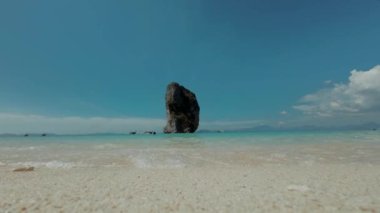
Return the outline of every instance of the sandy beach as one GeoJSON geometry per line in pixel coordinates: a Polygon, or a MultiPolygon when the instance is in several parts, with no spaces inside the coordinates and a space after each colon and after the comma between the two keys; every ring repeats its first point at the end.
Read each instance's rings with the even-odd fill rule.
{"type": "Polygon", "coordinates": [[[13,137],[0,139],[0,212],[380,212],[380,145],[377,132],[334,132],[326,133],[268,134],[264,133],[226,134],[211,134],[187,136],[103,136],[48,137],[44,139],[38,137],[24,138],[13,137]]]}
{"type": "Polygon", "coordinates": [[[27,172],[14,172],[9,168],[4,166],[0,167],[0,206],[1,212],[171,212],[322,212],[380,212],[380,165],[360,164],[301,164],[297,165],[271,164],[236,166],[229,168],[225,166],[205,165],[195,168],[148,169],[128,167],[100,168],[81,168],[63,169],[37,168],[33,171],[27,172]]]}

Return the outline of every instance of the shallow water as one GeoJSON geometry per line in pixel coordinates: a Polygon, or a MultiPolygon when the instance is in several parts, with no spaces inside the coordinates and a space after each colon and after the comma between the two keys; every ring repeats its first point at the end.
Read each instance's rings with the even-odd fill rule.
{"type": "Polygon", "coordinates": [[[167,135],[163,134],[153,135],[100,135],[78,136],[50,136],[44,137],[34,136],[26,137],[6,136],[0,137],[0,166],[30,166],[48,168],[62,168],[67,169],[79,167],[135,167],[147,169],[201,167],[207,165],[226,167],[243,166],[258,166],[262,164],[297,164],[312,165],[316,163],[355,163],[380,164],[380,131],[326,131],[318,132],[273,132],[215,133],[177,134],[167,135]]]}

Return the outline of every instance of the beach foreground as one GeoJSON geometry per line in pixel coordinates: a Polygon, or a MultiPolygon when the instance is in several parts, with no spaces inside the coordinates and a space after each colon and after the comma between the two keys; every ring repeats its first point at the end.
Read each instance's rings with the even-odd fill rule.
{"type": "Polygon", "coordinates": [[[319,212],[323,211],[358,212],[378,212],[380,208],[380,166],[359,164],[345,165],[327,165],[320,164],[311,166],[259,165],[261,166],[225,168],[205,167],[194,169],[157,169],[117,168],[93,168],[64,170],[60,169],[37,169],[32,172],[16,173],[3,168],[0,171],[1,181],[0,208],[5,212],[146,212],[249,212],[253,211],[266,212],[319,212]]]}
{"type": "Polygon", "coordinates": [[[152,139],[143,138],[136,144],[137,138],[123,140],[106,138],[96,141],[92,139],[47,139],[44,143],[28,140],[23,142],[11,141],[17,139],[4,139],[0,148],[0,212],[186,212],[348,212],[380,212],[380,144],[377,135],[365,136],[359,134],[351,140],[342,141],[342,136],[331,135],[273,136],[234,136],[222,139],[228,143],[218,144],[212,140],[221,141],[221,137],[162,138],[152,144],[152,139]],[[301,138],[326,142],[314,143],[300,143],[286,142],[286,138],[293,140],[301,138]],[[281,139],[282,143],[262,143],[256,140],[265,141],[269,138],[272,142],[281,139]],[[32,171],[13,171],[25,167],[34,167],[32,171]],[[244,143],[232,143],[233,139],[244,143]]]}

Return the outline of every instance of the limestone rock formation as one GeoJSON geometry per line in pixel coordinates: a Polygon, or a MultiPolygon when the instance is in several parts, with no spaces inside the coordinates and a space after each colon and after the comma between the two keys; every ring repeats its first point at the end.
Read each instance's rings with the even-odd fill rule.
{"type": "Polygon", "coordinates": [[[196,131],[198,127],[199,123],[199,116],[200,108],[197,101],[195,94],[189,90],[175,82],[174,82],[167,85],[166,96],[166,104],[167,120],[167,124],[164,129],[164,133],[192,133],[196,131]]]}

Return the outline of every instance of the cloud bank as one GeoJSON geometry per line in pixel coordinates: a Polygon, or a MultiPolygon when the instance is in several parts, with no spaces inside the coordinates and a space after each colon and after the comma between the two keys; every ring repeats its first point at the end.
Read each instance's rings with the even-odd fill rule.
{"type": "Polygon", "coordinates": [[[334,84],[332,87],[322,89],[314,93],[306,95],[300,100],[300,104],[293,106],[293,108],[309,115],[315,115],[323,117],[329,117],[337,115],[359,115],[372,114],[380,112],[380,64],[367,71],[352,70],[347,83],[334,84]]]}
{"type": "Polygon", "coordinates": [[[264,121],[260,120],[242,120],[238,121],[203,121],[200,123],[200,127],[197,129],[216,130],[234,130],[248,128],[254,127],[266,124],[264,121]]]}
{"type": "MultiPolygon", "coordinates": [[[[148,130],[153,130],[159,132],[161,132],[166,123],[166,119],[144,118],[121,118],[99,117],[79,117],[75,116],[65,117],[52,117],[41,115],[30,115],[20,114],[0,113],[0,134],[9,133],[15,134],[36,133],[72,134],[112,133],[127,133],[131,131],[135,131],[142,132],[148,130]]],[[[217,130],[230,130],[244,128],[248,128],[254,126],[262,125],[263,121],[253,120],[244,121],[202,121],[198,129],[217,130]]]]}
{"type": "Polygon", "coordinates": [[[51,117],[39,115],[32,115],[14,114],[0,113],[0,133],[12,133],[16,134],[33,133],[46,133],[69,134],[107,133],[126,133],[130,131],[140,131],[151,130],[160,131],[163,127],[166,121],[162,119],[144,118],[119,118],[97,117],[51,117]]]}

